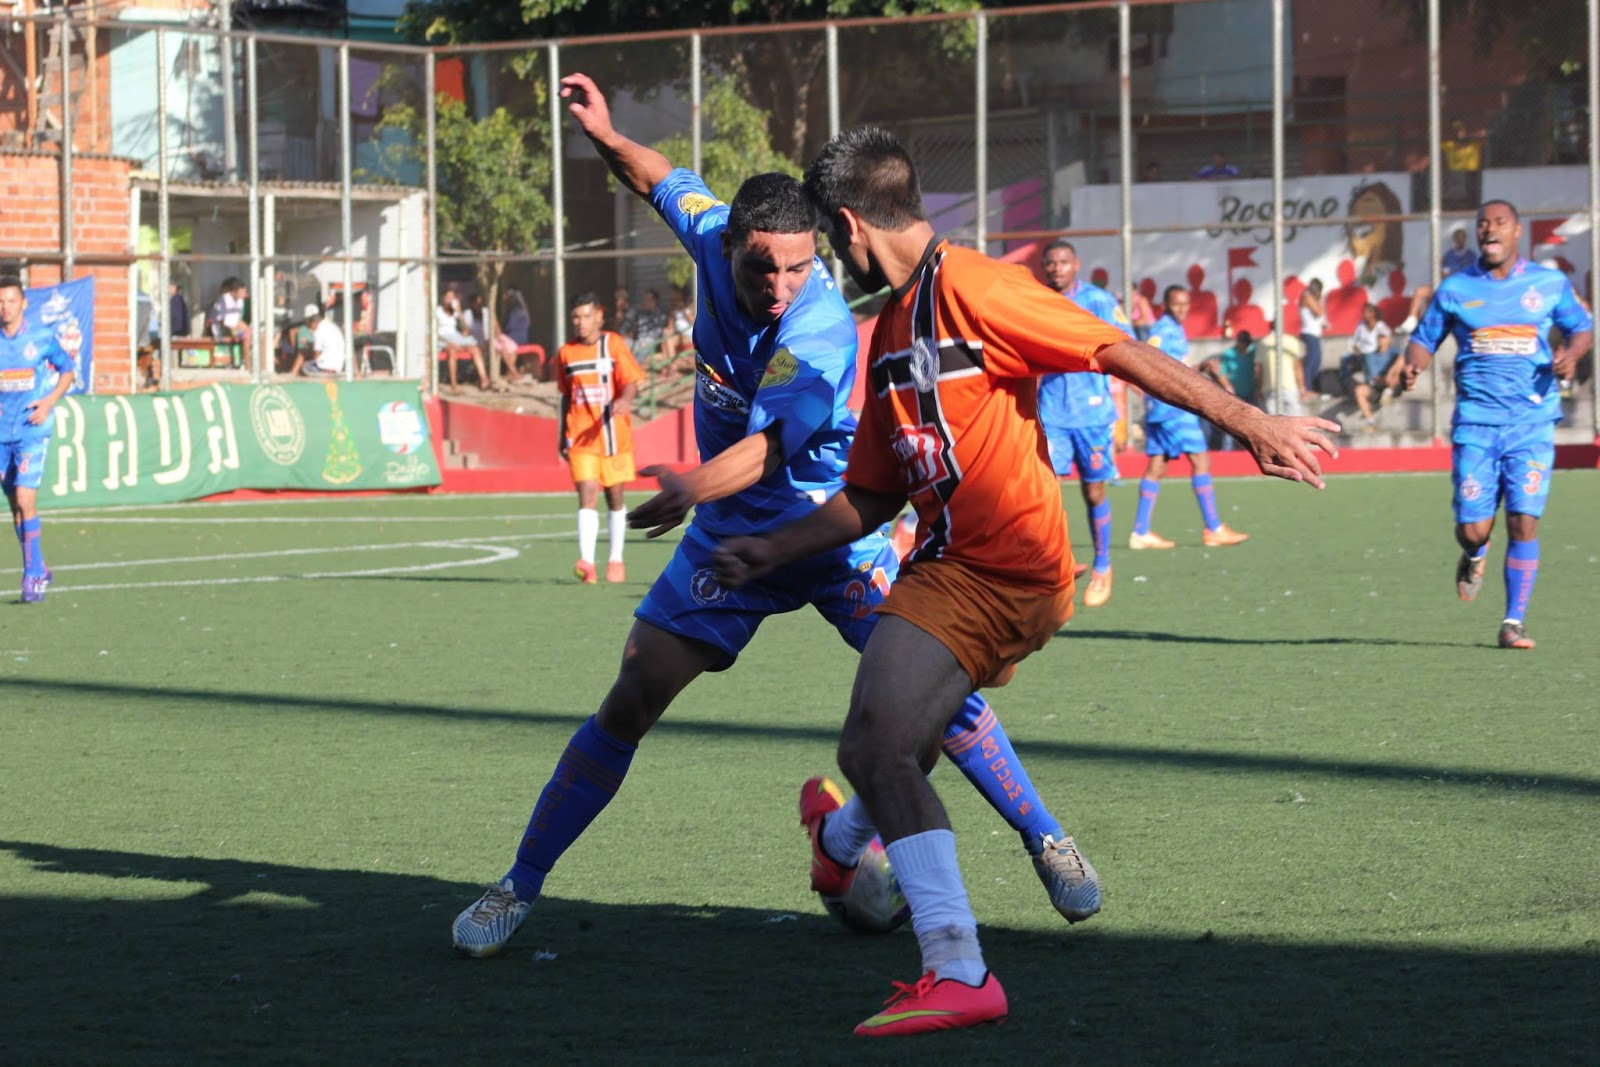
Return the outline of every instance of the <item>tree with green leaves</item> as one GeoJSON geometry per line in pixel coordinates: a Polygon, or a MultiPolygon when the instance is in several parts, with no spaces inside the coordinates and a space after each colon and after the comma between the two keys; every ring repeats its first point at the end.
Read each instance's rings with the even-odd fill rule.
{"type": "MultiPolygon", "coordinates": [[[[461,248],[501,255],[532,252],[553,224],[554,212],[545,192],[551,183],[548,121],[545,117],[546,87],[539,78],[527,78],[528,117],[520,117],[502,106],[475,120],[464,102],[441,92],[436,99],[435,137],[437,202],[434,206],[441,248],[461,248]]],[[[401,161],[426,164],[426,116],[418,103],[406,102],[388,107],[379,123],[380,129],[395,129],[405,134],[384,159],[390,171],[401,161]]],[[[486,258],[476,264],[478,284],[487,294],[490,377],[497,380],[500,373],[500,357],[493,343],[500,284],[507,263],[499,258],[486,258]]]]}

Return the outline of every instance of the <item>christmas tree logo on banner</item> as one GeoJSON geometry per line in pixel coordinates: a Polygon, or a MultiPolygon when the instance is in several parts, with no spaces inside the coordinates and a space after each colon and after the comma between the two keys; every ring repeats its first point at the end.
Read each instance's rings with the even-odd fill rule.
{"type": "Polygon", "coordinates": [[[326,482],[338,485],[349,483],[357,479],[362,471],[359,453],[338,400],[338,384],[331,381],[325,383],[330,405],[331,436],[329,448],[322,476],[326,482]]]}

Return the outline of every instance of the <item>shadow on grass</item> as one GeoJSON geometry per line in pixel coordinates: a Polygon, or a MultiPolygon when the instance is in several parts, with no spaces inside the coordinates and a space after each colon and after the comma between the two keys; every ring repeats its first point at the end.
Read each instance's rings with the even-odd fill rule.
{"type": "Polygon", "coordinates": [[[1073,1060],[1107,1063],[1429,1062],[1474,1059],[1497,1047],[1532,1062],[1592,1062],[1600,1053],[1598,957],[1579,953],[1493,953],[1116,936],[1113,918],[1088,928],[984,931],[986,954],[1008,989],[1013,1014],[1008,1026],[876,1045],[850,1037],[850,1028],[916,967],[916,945],[908,933],[868,939],[848,934],[819,912],[784,921],[757,909],[672,903],[616,905],[546,897],[506,953],[492,960],[458,960],[449,949],[447,927],[478,889],[431,877],[69,848],[0,840],[0,851],[46,884],[39,896],[0,896],[7,930],[0,1037],[13,1063],[371,1062],[771,1063],[898,1062],[914,1051],[919,1062],[994,1063],[1073,1060]],[[125,884],[78,881],[85,874],[125,884]]]}
{"type": "Polygon", "coordinates": [[[1069,638],[1075,642],[1087,639],[1231,646],[1357,646],[1479,649],[1493,646],[1486,642],[1426,641],[1393,638],[1325,637],[1296,638],[1290,637],[1260,638],[1231,637],[1215,634],[1183,634],[1159,631],[1075,629],[1065,626],[1054,634],[1055,638],[1069,638]]]}
{"type": "MultiPolygon", "coordinates": [[[[1021,757],[1039,756],[1181,769],[1202,773],[1218,772],[1318,775],[1384,782],[1415,783],[1600,798],[1600,778],[1493,768],[1465,768],[1259,754],[1029,739],[1021,744],[1021,757]]],[[[322,697],[274,693],[254,693],[40,679],[0,679],[0,694],[33,692],[152,701],[167,709],[178,704],[211,711],[275,708],[301,713],[319,711],[477,723],[565,726],[575,729],[589,714],[531,709],[520,711],[322,697]]],[[[696,721],[685,714],[674,717],[670,712],[653,731],[655,736],[700,736],[705,738],[802,740],[827,743],[838,740],[835,728],[786,724],[696,721]]]]}

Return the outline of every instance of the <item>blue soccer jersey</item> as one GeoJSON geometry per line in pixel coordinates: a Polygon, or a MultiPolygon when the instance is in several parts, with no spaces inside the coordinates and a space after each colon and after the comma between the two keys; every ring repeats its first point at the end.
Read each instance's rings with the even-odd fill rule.
{"type": "Polygon", "coordinates": [[[53,428],[53,419],[36,426],[28,422],[28,405],[51,392],[59,373],[73,370],[73,360],[59,345],[53,328],[40,324],[31,324],[25,317],[15,335],[8,335],[0,329],[0,442],[32,441],[49,436],[53,428]]]}
{"type": "MultiPolygon", "coordinates": [[[[1153,323],[1147,343],[1180,361],[1185,361],[1190,351],[1189,341],[1181,323],[1169,314],[1163,314],[1153,323]]],[[[1196,417],[1184,409],[1146,395],[1146,423],[1158,423],[1182,417],[1196,417]]]]}
{"type": "MultiPolygon", "coordinates": [[[[1107,377],[1100,373],[1083,372],[1045,375],[1040,377],[1038,391],[1038,417],[1048,435],[1058,429],[1076,429],[1109,426],[1116,422],[1117,416],[1107,377]]],[[[1078,280],[1064,296],[1078,306],[1133,336],[1128,320],[1113,295],[1101,288],[1078,280]]]]}
{"type": "Polygon", "coordinates": [[[1433,353],[1448,333],[1458,343],[1454,374],[1457,396],[1453,425],[1516,425],[1558,421],[1561,415],[1548,338],[1552,323],[1567,335],[1594,329],[1591,315],[1580,305],[1565,274],[1519,259],[1504,280],[1495,277],[1478,264],[1448,276],[1441,283],[1411,339],[1433,353]]]}
{"type": "Polygon", "coordinates": [[[763,327],[748,318],[738,305],[731,268],[722,246],[730,209],[714,197],[698,174],[678,167],[654,187],[650,201],[693,258],[699,272],[698,312],[692,332],[697,354],[695,427],[702,463],[742,440],[779,422],[783,463],[763,480],[733,496],[698,505],[693,522],[709,532],[725,536],[773,530],[816,508],[842,486],[847,454],[857,423],[847,404],[856,371],[857,329],[853,318],[826,266],[817,258],[805,286],[776,323],[763,327]]]}

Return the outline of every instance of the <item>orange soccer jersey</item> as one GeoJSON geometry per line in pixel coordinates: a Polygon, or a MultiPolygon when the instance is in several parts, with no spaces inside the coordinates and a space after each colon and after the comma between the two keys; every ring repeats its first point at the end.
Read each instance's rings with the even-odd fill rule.
{"type": "Polygon", "coordinates": [[[902,290],[895,290],[880,316],[869,350],[867,397],[845,477],[850,483],[875,492],[906,492],[920,517],[913,560],[945,559],[958,562],[989,579],[1044,593],[1065,589],[1072,581],[1065,515],[1037,420],[1036,375],[1045,373],[1100,370],[1095,355],[1106,346],[1126,340],[1128,335],[1059,297],[1020,266],[1001,264],[975,251],[941,242],[930,245],[920,268],[902,290]]]}
{"type": "Polygon", "coordinates": [[[568,402],[565,430],[571,453],[611,456],[632,452],[631,425],[629,416],[612,414],[614,402],[628,384],[642,380],[644,375],[623,338],[614,332],[604,331],[595,344],[571,342],[562,345],[558,354],[557,379],[559,391],[568,402]]]}

